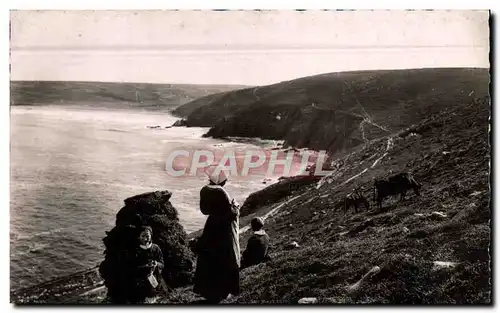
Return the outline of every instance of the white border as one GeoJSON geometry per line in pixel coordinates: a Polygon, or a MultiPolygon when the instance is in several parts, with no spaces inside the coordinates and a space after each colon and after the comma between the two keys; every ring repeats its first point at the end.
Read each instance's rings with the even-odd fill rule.
{"type": "MultiPolygon", "coordinates": [[[[305,1],[291,0],[284,1],[256,0],[246,2],[233,0],[206,1],[200,0],[196,1],[190,0],[160,1],[114,0],[65,0],[58,1],[50,0],[25,0],[1,2],[2,9],[7,4],[6,9],[162,9],[252,9],[256,8],[265,9],[334,9],[338,8],[351,9],[405,9],[410,7],[414,9],[491,9],[498,14],[497,6],[498,1],[475,0],[471,1],[446,1],[424,0],[409,2],[395,0],[363,1],[347,0],[327,1],[309,0],[305,1]]],[[[9,43],[8,32],[9,10],[1,10],[1,41],[2,45],[0,62],[3,75],[1,87],[2,102],[1,109],[0,134],[2,149],[2,159],[1,166],[2,186],[0,198],[3,204],[2,209],[4,216],[0,220],[2,224],[1,246],[2,256],[1,303],[8,311],[13,310],[13,306],[9,303],[9,267],[10,262],[8,237],[9,221],[8,217],[9,207],[9,105],[8,51],[9,43]]],[[[413,308],[407,307],[385,307],[370,307],[371,310],[379,310],[396,309],[407,310],[413,308]]],[[[427,312],[432,312],[436,310],[454,310],[449,307],[443,308],[425,307],[417,309],[427,312]]],[[[290,310],[289,306],[288,307],[258,308],[259,311],[290,310]]],[[[352,310],[358,310],[364,308],[358,306],[350,308],[338,308],[332,307],[319,309],[333,309],[337,311],[352,310]]],[[[180,309],[173,307],[161,307],[155,309],[162,310],[176,311],[180,309]]],[[[91,307],[91,311],[102,312],[111,309],[91,307]]],[[[64,310],[86,309],[84,307],[64,307],[64,310]]],[[[43,312],[51,312],[53,308],[38,308],[37,310],[43,312]]],[[[495,128],[494,135],[496,145],[499,135],[495,128]]],[[[498,292],[498,285],[494,285],[495,299],[498,292]]],[[[132,308],[133,311],[140,312],[144,308],[132,308]]],[[[499,270],[495,267],[495,279],[499,270]]],[[[193,310],[193,308],[181,308],[183,310],[193,310]]],[[[110,310],[120,310],[123,308],[113,308],[110,310]]],[[[497,240],[498,231],[496,231],[495,240],[497,240]]],[[[497,83],[495,83],[494,91],[496,91],[497,83]]],[[[494,186],[497,192],[498,186],[494,186]]],[[[498,172],[497,167],[494,174],[498,172]]],[[[258,309],[249,307],[253,310],[258,309]]]]}
{"type": "Polygon", "coordinates": [[[173,0],[169,1],[155,0],[142,1],[130,0],[83,0],[63,1],[49,0],[45,1],[29,0],[21,0],[13,1],[11,0],[9,8],[24,9],[126,9],[245,9],[370,9],[406,9],[410,8],[415,9],[486,9],[491,8],[494,2],[490,0],[483,0],[467,1],[463,0],[449,1],[422,0],[418,1],[399,1],[381,0],[374,2],[355,0],[341,0],[333,2],[328,0],[289,0],[285,1],[269,0],[254,0],[250,1],[232,0],[173,0]]]}

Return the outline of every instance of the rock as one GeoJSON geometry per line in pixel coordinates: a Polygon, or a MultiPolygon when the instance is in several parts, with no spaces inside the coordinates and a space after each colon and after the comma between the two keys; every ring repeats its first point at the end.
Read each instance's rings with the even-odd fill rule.
{"type": "Polygon", "coordinates": [[[153,129],[157,129],[162,127],[158,125],[154,125],[156,126],[147,126],[147,128],[153,129]]]}
{"type": "Polygon", "coordinates": [[[178,120],[171,125],[174,127],[179,127],[188,126],[187,120],[185,119],[180,119],[182,120],[178,120]]]}
{"type": "Polygon", "coordinates": [[[137,215],[139,215],[143,218],[147,218],[156,215],[165,215],[167,219],[175,221],[179,220],[177,211],[171,204],[169,200],[172,195],[169,191],[157,191],[153,192],[145,193],[128,198],[124,200],[125,206],[116,215],[116,226],[129,225],[133,225],[137,223],[137,215]]]}
{"type": "Polygon", "coordinates": [[[380,268],[379,266],[374,266],[359,280],[354,284],[349,286],[346,288],[348,293],[352,293],[358,291],[361,287],[365,280],[379,273],[381,269],[380,268]]]}
{"type": "Polygon", "coordinates": [[[361,223],[353,229],[349,231],[349,235],[353,236],[358,234],[370,227],[374,227],[375,225],[372,219],[368,219],[361,223]]]}
{"type": "Polygon", "coordinates": [[[434,217],[442,218],[446,218],[447,216],[446,214],[442,212],[435,211],[431,213],[431,216],[434,217]]]}
{"type": "Polygon", "coordinates": [[[300,298],[302,299],[298,300],[298,304],[314,304],[318,302],[317,298],[313,297],[306,297],[304,298],[300,298]]]}
{"type": "Polygon", "coordinates": [[[287,247],[285,248],[290,249],[294,249],[300,247],[298,243],[295,241],[293,241],[285,246],[287,247]]]}
{"type": "Polygon", "coordinates": [[[105,248],[105,257],[99,268],[100,273],[108,290],[108,296],[112,299],[118,299],[123,296],[125,290],[135,288],[124,283],[121,279],[125,275],[126,269],[120,267],[115,260],[123,258],[126,253],[136,248],[136,242],[140,225],[144,224],[150,226],[153,231],[153,242],[159,246],[162,251],[164,259],[164,269],[162,273],[163,278],[168,286],[173,287],[183,286],[191,282],[195,257],[189,248],[187,234],[180,223],[177,210],[172,205],[169,200],[172,194],[168,191],[157,191],[126,198],[124,207],[117,213],[115,227],[108,231],[103,241],[105,248]]]}
{"type": "Polygon", "coordinates": [[[459,263],[455,262],[439,261],[434,261],[433,264],[433,270],[437,270],[445,268],[446,269],[453,268],[459,263]]]}
{"type": "Polygon", "coordinates": [[[329,298],[324,298],[318,301],[321,303],[324,304],[335,304],[346,303],[346,298],[344,297],[327,297],[329,298]]]}

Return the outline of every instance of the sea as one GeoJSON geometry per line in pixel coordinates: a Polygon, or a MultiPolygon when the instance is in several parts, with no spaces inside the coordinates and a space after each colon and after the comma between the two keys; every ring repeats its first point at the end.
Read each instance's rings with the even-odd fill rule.
{"type": "MultiPolygon", "coordinates": [[[[103,237],[114,225],[116,214],[124,205],[123,200],[137,194],[159,190],[168,190],[172,192],[171,202],[179,212],[181,222],[188,233],[202,228],[206,218],[199,210],[199,191],[208,182],[205,175],[174,177],[166,171],[166,159],[176,148],[191,151],[197,149],[209,150],[230,148],[237,151],[252,148],[273,148],[277,142],[256,139],[233,142],[202,137],[208,128],[167,127],[178,119],[168,113],[130,109],[104,109],[70,105],[52,106],[11,106],[10,179],[10,277],[12,290],[31,286],[98,265],[103,259],[103,237]]],[[[264,183],[277,179],[257,171],[247,177],[230,177],[226,189],[241,204],[249,194],[265,187],[264,183]]]]}

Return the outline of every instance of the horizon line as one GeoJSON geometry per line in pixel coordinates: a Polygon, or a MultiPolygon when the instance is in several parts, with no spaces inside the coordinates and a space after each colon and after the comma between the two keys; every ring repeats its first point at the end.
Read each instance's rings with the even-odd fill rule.
{"type": "Polygon", "coordinates": [[[54,45],[36,45],[14,46],[9,47],[11,51],[117,51],[115,50],[124,51],[128,50],[135,51],[145,51],[149,50],[158,51],[164,50],[177,51],[262,51],[267,52],[269,51],[292,50],[351,50],[370,49],[374,50],[395,49],[442,49],[446,48],[453,49],[474,49],[489,48],[489,45],[301,45],[303,46],[295,45],[221,45],[185,44],[187,45],[100,45],[96,46],[54,45]]]}

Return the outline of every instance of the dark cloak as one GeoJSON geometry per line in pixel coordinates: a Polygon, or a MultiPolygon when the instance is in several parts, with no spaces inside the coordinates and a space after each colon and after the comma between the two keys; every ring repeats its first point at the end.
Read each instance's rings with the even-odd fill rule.
{"type": "Polygon", "coordinates": [[[242,256],[241,267],[244,268],[264,262],[270,260],[269,253],[269,244],[270,238],[265,232],[261,231],[260,232],[256,232],[250,237],[248,241],[247,246],[242,256]]]}
{"type": "Polygon", "coordinates": [[[201,189],[200,196],[200,208],[202,213],[208,216],[202,235],[199,239],[198,244],[198,255],[195,279],[194,292],[207,299],[216,300],[224,299],[228,294],[239,295],[239,274],[240,258],[239,235],[239,209],[236,205],[232,205],[232,199],[222,187],[217,185],[207,185],[201,189]]]}

